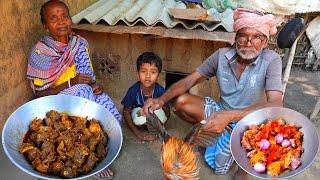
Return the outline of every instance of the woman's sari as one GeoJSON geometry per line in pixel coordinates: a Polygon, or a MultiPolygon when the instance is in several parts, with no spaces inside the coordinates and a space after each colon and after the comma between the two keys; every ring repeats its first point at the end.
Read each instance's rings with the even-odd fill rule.
{"type": "MultiPolygon", "coordinates": [[[[56,82],[59,81],[59,77],[61,77],[70,66],[75,65],[76,69],[76,74],[85,74],[89,75],[94,82],[96,78],[92,68],[87,49],[88,49],[88,45],[87,41],[83,38],[74,34],[69,37],[69,43],[67,44],[60,43],[49,36],[44,36],[33,48],[30,55],[28,62],[27,74],[27,78],[31,80],[31,85],[33,89],[39,91],[44,90],[50,87],[57,85],[56,82]],[[38,82],[42,82],[36,84],[33,82],[38,82]]],[[[63,90],[58,94],[65,94],[77,96],[85,98],[94,101],[103,106],[112,113],[115,118],[119,121],[121,120],[121,116],[112,100],[108,95],[104,93],[97,95],[93,94],[93,90],[90,85],[84,84],[77,84],[73,86],[63,90]]]]}

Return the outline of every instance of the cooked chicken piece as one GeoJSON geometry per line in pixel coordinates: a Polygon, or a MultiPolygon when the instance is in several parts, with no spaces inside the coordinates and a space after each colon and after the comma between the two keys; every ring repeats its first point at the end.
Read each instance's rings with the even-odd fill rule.
{"type": "Polygon", "coordinates": [[[252,129],[258,130],[258,126],[256,124],[253,124],[249,125],[249,130],[254,130],[252,129]]]}
{"type": "Polygon", "coordinates": [[[44,122],[46,126],[52,127],[53,126],[55,121],[50,118],[48,118],[48,117],[44,119],[44,122]]]}
{"type": "Polygon", "coordinates": [[[32,162],[33,161],[36,159],[40,159],[41,157],[41,151],[37,148],[35,147],[30,150],[28,152],[27,150],[27,154],[26,152],[28,160],[32,162]]]}
{"type": "Polygon", "coordinates": [[[90,153],[87,160],[84,165],[83,165],[81,170],[79,170],[83,173],[86,173],[92,170],[94,166],[99,159],[93,154],[95,153],[90,153]]]}
{"type": "Polygon", "coordinates": [[[75,155],[75,151],[76,150],[72,149],[71,150],[65,153],[69,158],[73,158],[75,155]]]}
{"type": "Polygon", "coordinates": [[[287,153],[283,159],[283,164],[282,165],[284,169],[290,168],[289,167],[291,162],[292,154],[291,153],[287,153]]]}
{"type": "Polygon", "coordinates": [[[249,129],[251,130],[247,130],[244,134],[241,141],[242,147],[243,147],[247,150],[251,150],[253,148],[255,141],[254,135],[259,131],[256,129],[249,129]]]}
{"type": "Polygon", "coordinates": [[[108,137],[107,133],[102,132],[102,138],[101,142],[105,147],[107,145],[108,141],[108,137]]]}
{"type": "Polygon", "coordinates": [[[63,167],[62,171],[60,173],[61,176],[67,178],[73,178],[75,175],[71,167],[69,166],[65,167],[67,166],[63,167]]]}
{"type": "Polygon", "coordinates": [[[35,140],[34,141],[38,146],[42,144],[41,143],[47,140],[49,140],[50,136],[50,134],[48,133],[36,133],[35,136],[35,140]]]}
{"type": "Polygon", "coordinates": [[[53,125],[56,130],[56,131],[61,132],[59,131],[63,131],[67,128],[59,121],[53,123],[55,124],[53,125]]]}
{"type": "Polygon", "coordinates": [[[73,118],[74,126],[80,128],[81,129],[86,127],[87,119],[79,117],[71,117],[72,120],[73,118]]]}
{"type": "Polygon", "coordinates": [[[94,120],[91,120],[89,128],[89,131],[92,133],[98,133],[102,131],[101,128],[101,127],[98,121],[94,120]]]}
{"type": "Polygon", "coordinates": [[[44,159],[42,162],[44,164],[48,166],[53,162],[56,160],[55,152],[53,151],[51,151],[44,159]]]}
{"type": "Polygon", "coordinates": [[[50,152],[54,152],[55,146],[53,145],[55,144],[48,141],[47,141],[43,142],[43,143],[41,147],[41,152],[46,154],[47,156],[50,152]]]}
{"type": "Polygon", "coordinates": [[[63,140],[64,141],[64,145],[66,149],[66,151],[68,151],[74,148],[74,145],[72,137],[68,136],[65,136],[63,140]]]}
{"type": "Polygon", "coordinates": [[[94,135],[90,137],[89,142],[89,147],[90,151],[94,151],[95,148],[98,143],[102,140],[103,134],[99,133],[98,134],[94,134],[94,135]]]}
{"type": "Polygon", "coordinates": [[[51,133],[50,138],[49,136],[49,141],[53,143],[56,142],[57,138],[59,137],[59,133],[55,130],[54,129],[51,133]]]}
{"type": "Polygon", "coordinates": [[[106,151],[106,147],[101,143],[99,143],[96,147],[96,153],[98,158],[102,158],[106,156],[107,152],[106,151]]]}
{"type": "Polygon", "coordinates": [[[281,163],[278,161],[276,161],[270,164],[269,165],[267,169],[268,173],[269,174],[275,176],[279,175],[281,171],[281,163]]]}
{"type": "Polygon", "coordinates": [[[73,128],[73,122],[70,120],[69,119],[67,114],[63,113],[61,113],[61,123],[68,129],[69,129],[73,128]]]}
{"type": "Polygon", "coordinates": [[[265,162],[266,160],[265,154],[261,151],[257,151],[252,157],[250,160],[250,164],[253,165],[259,162],[265,162]]]}
{"type": "Polygon", "coordinates": [[[48,168],[48,166],[44,165],[40,159],[37,159],[32,162],[33,168],[34,166],[36,170],[42,173],[47,173],[48,171],[49,166],[48,168]]]}
{"type": "Polygon", "coordinates": [[[80,143],[84,144],[88,144],[88,141],[92,135],[92,134],[89,130],[88,128],[85,128],[81,130],[82,136],[80,138],[80,143]]]}
{"type": "Polygon", "coordinates": [[[301,147],[296,147],[298,148],[292,149],[293,150],[289,152],[291,152],[293,157],[300,157],[303,152],[303,148],[301,147]]]}
{"type": "Polygon", "coordinates": [[[64,141],[60,141],[60,142],[57,148],[57,152],[60,154],[64,154],[64,153],[66,150],[64,145],[64,141]]]}
{"type": "Polygon", "coordinates": [[[84,163],[85,159],[86,156],[89,155],[90,152],[87,146],[83,144],[78,144],[80,145],[76,145],[75,150],[75,154],[73,160],[78,166],[80,166],[84,163]]]}
{"type": "Polygon", "coordinates": [[[35,148],[33,144],[29,143],[24,143],[20,146],[19,151],[20,153],[24,153],[34,148],[35,148]]]}
{"type": "Polygon", "coordinates": [[[52,110],[46,113],[46,117],[51,119],[53,121],[58,121],[60,119],[60,115],[59,112],[52,110]]]}
{"type": "Polygon", "coordinates": [[[32,120],[32,121],[30,125],[30,130],[33,131],[37,131],[42,124],[42,120],[40,119],[36,119],[32,120]]]}
{"type": "Polygon", "coordinates": [[[41,125],[38,130],[37,133],[50,133],[54,130],[52,129],[54,128],[50,127],[44,125],[41,125]]]}
{"type": "Polygon", "coordinates": [[[251,151],[247,153],[247,157],[250,158],[254,157],[252,156],[258,151],[254,149],[255,150],[251,150],[251,151]]]}
{"type": "Polygon", "coordinates": [[[53,162],[50,167],[50,169],[53,173],[57,174],[63,169],[64,165],[64,163],[60,160],[56,160],[58,161],[53,162]]]}

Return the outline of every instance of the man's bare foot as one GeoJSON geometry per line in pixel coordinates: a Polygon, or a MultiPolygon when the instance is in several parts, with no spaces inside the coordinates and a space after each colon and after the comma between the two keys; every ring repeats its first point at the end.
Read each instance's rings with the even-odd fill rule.
{"type": "Polygon", "coordinates": [[[111,169],[109,168],[107,168],[98,173],[94,175],[95,178],[100,179],[112,179],[114,174],[113,173],[111,169]]]}
{"type": "Polygon", "coordinates": [[[233,179],[234,180],[247,180],[248,178],[248,174],[243,170],[239,167],[238,168],[238,169],[236,173],[234,174],[233,179]]]}

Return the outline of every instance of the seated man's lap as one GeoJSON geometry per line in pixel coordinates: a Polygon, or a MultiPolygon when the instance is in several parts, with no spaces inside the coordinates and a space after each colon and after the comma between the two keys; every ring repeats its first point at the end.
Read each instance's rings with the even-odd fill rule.
{"type": "MultiPolygon", "coordinates": [[[[230,150],[230,146],[229,142],[231,133],[226,128],[217,139],[216,143],[212,146],[207,148],[205,152],[205,159],[209,166],[214,169],[215,173],[218,174],[226,174],[232,165],[233,161],[234,161],[231,154],[230,150]]],[[[210,97],[205,97],[204,110],[205,118],[208,118],[211,114],[219,111],[222,109],[220,105],[210,97]]],[[[229,125],[233,128],[235,127],[235,123],[233,123],[229,125]]]]}

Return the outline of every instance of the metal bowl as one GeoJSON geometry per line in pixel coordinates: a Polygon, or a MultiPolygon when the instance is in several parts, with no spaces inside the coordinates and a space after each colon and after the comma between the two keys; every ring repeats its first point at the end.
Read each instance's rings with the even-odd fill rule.
{"type": "Polygon", "coordinates": [[[107,132],[109,139],[107,147],[107,155],[92,171],[87,174],[79,176],[73,179],[82,179],[94,175],[110,165],[118,155],[122,145],[123,137],[121,127],[118,121],[114,119],[111,113],[102,106],[94,102],[87,99],[74,96],[64,95],[56,95],[52,96],[47,96],[30,101],[20,107],[10,115],[4,126],[2,133],[2,144],[6,154],[13,164],[25,172],[40,179],[62,179],[57,176],[51,176],[43,174],[37,171],[30,165],[22,154],[18,150],[25,134],[29,130],[29,125],[34,118],[44,118],[46,113],[51,110],[55,110],[59,112],[67,112],[68,114],[82,117],[95,118],[101,123],[105,132],[107,132]]]}
{"type": "Polygon", "coordinates": [[[231,135],[230,144],[231,152],[233,157],[238,165],[244,170],[248,173],[256,177],[264,179],[289,178],[299,174],[309,167],[313,162],[315,158],[319,148],[319,137],[316,129],[313,123],[306,117],[302,114],[293,110],[287,108],[275,107],[269,107],[271,108],[266,108],[255,111],[246,116],[238,122],[231,135]],[[299,129],[304,133],[303,140],[303,144],[304,152],[301,157],[301,165],[295,170],[283,173],[278,176],[271,176],[266,173],[257,173],[250,164],[247,156],[247,152],[241,145],[241,139],[244,133],[248,128],[249,125],[254,124],[259,125],[263,123],[268,119],[275,119],[280,117],[285,120],[285,122],[290,124],[294,124],[303,128],[299,129]]]}

